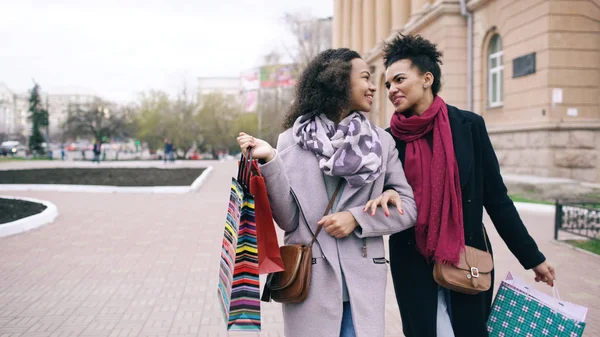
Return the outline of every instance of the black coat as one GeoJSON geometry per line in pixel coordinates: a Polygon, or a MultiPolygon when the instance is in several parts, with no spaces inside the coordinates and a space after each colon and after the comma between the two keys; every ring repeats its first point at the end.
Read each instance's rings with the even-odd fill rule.
{"type": "MultiPolygon", "coordinates": [[[[486,251],[482,221],[484,206],[496,229],[511,251],[526,269],[533,268],[546,260],[524,225],[508,193],[500,173],[499,165],[482,116],[448,105],[448,110],[454,148],[458,164],[462,195],[465,240],[465,244],[486,251]]],[[[396,295],[402,316],[404,334],[408,337],[436,337],[437,286],[432,275],[433,266],[416,250],[414,229],[391,235],[390,240],[390,261],[396,295]]],[[[470,337],[487,336],[486,323],[489,315],[493,293],[493,285],[489,291],[475,295],[466,295],[451,291],[451,317],[456,337],[470,337]]],[[[404,164],[406,143],[396,139],[396,146],[399,152],[399,158],[404,164]]],[[[412,169],[405,166],[405,171],[412,169]]]]}

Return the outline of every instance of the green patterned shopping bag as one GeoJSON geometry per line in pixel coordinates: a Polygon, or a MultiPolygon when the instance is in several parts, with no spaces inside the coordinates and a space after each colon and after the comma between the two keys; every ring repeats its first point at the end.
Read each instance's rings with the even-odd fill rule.
{"type": "Polygon", "coordinates": [[[587,313],[587,308],[560,300],[556,290],[554,298],[536,290],[517,278],[508,273],[506,279],[502,281],[493,303],[491,313],[487,324],[490,337],[507,337],[514,336],[535,337],[539,336],[560,337],[564,336],[573,337],[581,337],[585,327],[585,317],[587,313]]]}

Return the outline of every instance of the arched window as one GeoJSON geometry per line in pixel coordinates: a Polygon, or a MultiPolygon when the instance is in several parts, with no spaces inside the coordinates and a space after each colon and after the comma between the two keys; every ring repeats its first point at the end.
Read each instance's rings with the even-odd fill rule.
{"type": "Polygon", "coordinates": [[[489,47],[488,66],[488,106],[491,107],[503,106],[503,54],[502,41],[499,35],[495,34],[491,39],[489,47]]]}

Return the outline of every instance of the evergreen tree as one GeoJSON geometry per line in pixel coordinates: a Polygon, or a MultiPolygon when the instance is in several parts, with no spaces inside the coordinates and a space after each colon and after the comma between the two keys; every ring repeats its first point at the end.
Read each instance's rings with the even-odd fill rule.
{"type": "Polygon", "coordinates": [[[44,149],[42,145],[45,140],[39,128],[48,127],[48,111],[43,108],[40,96],[40,87],[36,82],[33,88],[30,92],[29,103],[29,119],[32,123],[32,128],[29,140],[29,148],[32,154],[44,154],[44,149]]]}

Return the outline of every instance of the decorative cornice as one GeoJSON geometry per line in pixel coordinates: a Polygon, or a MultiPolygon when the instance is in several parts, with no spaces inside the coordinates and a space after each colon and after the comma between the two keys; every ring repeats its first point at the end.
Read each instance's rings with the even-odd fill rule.
{"type": "MultiPolygon", "coordinates": [[[[432,5],[426,7],[419,13],[412,16],[403,28],[392,30],[384,42],[389,42],[400,33],[407,35],[415,32],[419,30],[436,19],[445,14],[460,14],[460,3],[456,1],[449,1],[438,1],[432,5]]],[[[363,55],[365,61],[370,64],[372,63],[381,57],[382,43],[377,43],[375,47],[363,55]]]]}
{"type": "MultiPolygon", "coordinates": [[[[434,20],[445,14],[461,14],[459,1],[439,1],[431,6],[425,8],[422,12],[411,18],[401,31],[404,34],[410,34],[415,32],[419,30],[434,20]]],[[[388,39],[393,38],[391,35],[388,39]]]]}
{"type": "Polygon", "coordinates": [[[488,3],[491,0],[469,0],[467,4],[467,9],[471,12],[475,11],[479,9],[488,3]]]}

